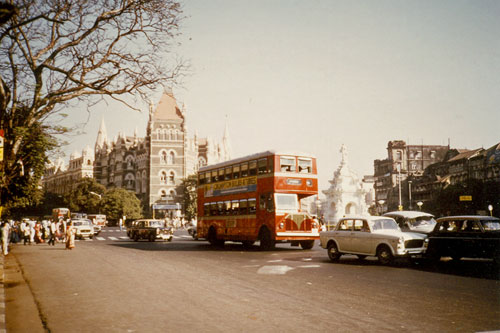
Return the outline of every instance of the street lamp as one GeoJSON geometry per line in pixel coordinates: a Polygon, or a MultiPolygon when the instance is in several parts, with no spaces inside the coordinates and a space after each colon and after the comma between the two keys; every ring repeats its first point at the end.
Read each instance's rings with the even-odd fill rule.
{"type": "Polygon", "coordinates": [[[399,199],[399,203],[398,210],[402,210],[402,205],[401,188],[401,163],[399,163],[397,164],[398,176],[398,183],[399,199]]]}
{"type": "Polygon", "coordinates": [[[409,210],[412,210],[412,196],[411,198],[412,193],[411,189],[412,181],[408,181],[409,191],[409,210]]]}
{"type": "Polygon", "coordinates": [[[488,205],[488,209],[490,212],[490,216],[492,216],[493,207],[490,203],[490,205],[488,205]]]}
{"type": "Polygon", "coordinates": [[[420,211],[421,209],[421,205],[422,207],[423,203],[422,201],[418,201],[417,204],[419,208],[420,211]]]}
{"type": "Polygon", "coordinates": [[[379,214],[380,216],[383,212],[383,206],[385,202],[385,200],[380,200],[377,202],[379,205],[379,214]]]}
{"type": "Polygon", "coordinates": [[[100,206],[101,206],[100,202],[102,198],[102,195],[99,194],[95,192],[91,191],[89,191],[89,193],[98,197],[99,199],[98,212],[100,215],[100,206]]]}

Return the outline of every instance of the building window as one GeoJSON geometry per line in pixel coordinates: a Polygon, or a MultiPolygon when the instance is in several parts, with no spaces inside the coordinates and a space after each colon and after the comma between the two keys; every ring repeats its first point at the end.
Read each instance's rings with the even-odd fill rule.
{"type": "Polygon", "coordinates": [[[167,173],[164,171],[162,171],[160,175],[160,183],[163,184],[167,184],[167,173]]]}
{"type": "Polygon", "coordinates": [[[167,164],[167,158],[168,160],[167,153],[166,151],[161,151],[160,156],[160,163],[163,164],[167,164]]]}
{"type": "Polygon", "coordinates": [[[172,152],[169,152],[167,159],[167,164],[171,165],[174,164],[175,153],[171,151],[172,152]]]}
{"type": "Polygon", "coordinates": [[[396,160],[400,161],[401,159],[402,161],[402,152],[398,150],[397,152],[396,150],[396,160]]]}
{"type": "Polygon", "coordinates": [[[170,184],[174,184],[175,182],[175,174],[172,170],[169,174],[168,183],[170,184]]]}

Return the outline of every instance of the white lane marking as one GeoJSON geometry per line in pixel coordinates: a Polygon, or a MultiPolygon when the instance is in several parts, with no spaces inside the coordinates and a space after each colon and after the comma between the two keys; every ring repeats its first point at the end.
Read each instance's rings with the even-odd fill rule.
{"type": "Polygon", "coordinates": [[[301,260],[306,261],[312,261],[312,258],[304,258],[301,260]]]}
{"type": "Polygon", "coordinates": [[[269,260],[266,262],[271,263],[281,262],[284,260],[280,259],[276,259],[278,260],[269,260]]]}
{"type": "Polygon", "coordinates": [[[310,265],[303,265],[297,266],[300,268],[318,268],[322,266],[316,264],[312,264],[310,265]]]}
{"type": "Polygon", "coordinates": [[[102,241],[106,239],[102,237],[95,237],[96,239],[102,241]]]}
{"type": "Polygon", "coordinates": [[[114,237],[108,237],[109,239],[114,240],[118,240],[118,238],[114,237]]]}
{"type": "Polygon", "coordinates": [[[257,272],[258,274],[271,275],[283,275],[287,273],[289,271],[294,269],[294,268],[289,266],[283,265],[278,265],[274,266],[262,266],[257,272]]]}

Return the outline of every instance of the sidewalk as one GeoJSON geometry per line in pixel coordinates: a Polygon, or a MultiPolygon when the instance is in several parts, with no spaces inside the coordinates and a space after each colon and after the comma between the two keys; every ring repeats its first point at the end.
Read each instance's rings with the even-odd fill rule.
{"type": "Polygon", "coordinates": [[[36,303],[28,283],[25,280],[21,269],[15,256],[15,248],[20,244],[11,244],[11,250],[7,256],[0,255],[0,276],[1,280],[0,287],[0,333],[9,332],[46,332],[41,321],[36,303]]]}

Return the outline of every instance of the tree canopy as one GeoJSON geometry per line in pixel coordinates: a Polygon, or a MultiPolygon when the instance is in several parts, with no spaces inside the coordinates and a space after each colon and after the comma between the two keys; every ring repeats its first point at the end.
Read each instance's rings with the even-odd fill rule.
{"type": "Polygon", "coordinates": [[[107,215],[108,220],[117,220],[124,216],[128,219],[138,219],[142,217],[141,202],[135,195],[132,191],[129,191],[122,188],[114,188],[109,190],[108,190],[102,200],[102,207],[101,211],[107,215]]]}
{"type": "Polygon", "coordinates": [[[42,0],[38,1],[17,0],[5,5],[6,10],[0,17],[0,127],[4,132],[4,160],[0,167],[1,202],[13,205],[17,197],[27,196],[27,189],[34,188],[43,172],[38,163],[47,161],[46,153],[57,145],[53,135],[68,131],[57,122],[63,111],[79,102],[91,107],[105,98],[113,98],[133,108],[127,101],[131,99],[149,100],[152,93],[161,86],[168,87],[176,84],[184,69],[184,63],[171,54],[174,40],[179,33],[179,25],[183,17],[180,4],[173,0],[42,0]],[[32,150],[33,133],[39,144],[37,151],[32,150]],[[27,185],[23,187],[12,188],[14,183],[27,185]],[[26,156],[36,154],[32,159],[26,156]]]}

